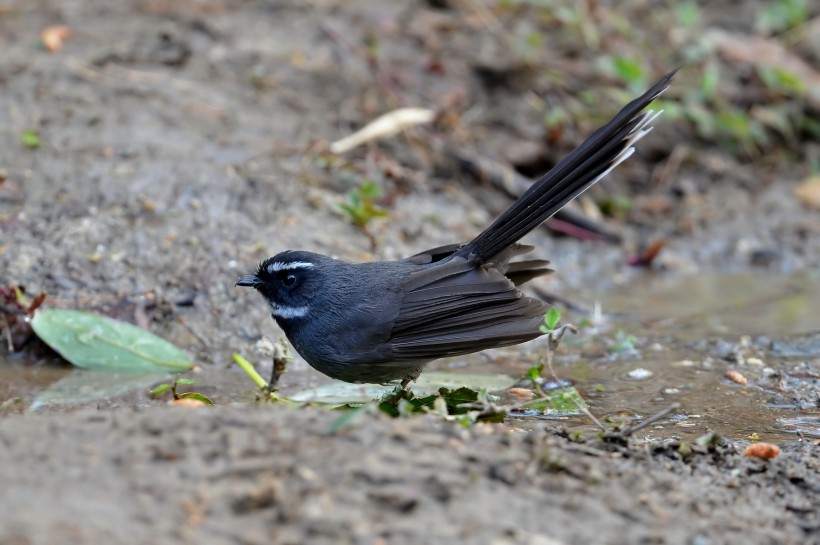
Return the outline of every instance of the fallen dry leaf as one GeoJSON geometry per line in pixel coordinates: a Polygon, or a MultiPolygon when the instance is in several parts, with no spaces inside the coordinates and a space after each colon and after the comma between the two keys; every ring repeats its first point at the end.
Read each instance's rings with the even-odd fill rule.
{"type": "Polygon", "coordinates": [[[794,194],[801,203],[811,208],[820,209],[820,176],[814,176],[806,179],[794,188],[794,194]]]}
{"type": "Polygon", "coordinates": [[[346,137],[333,142],[330,147],[331,153],[341,154],[369,141],[377,139],[389,138],[410,127],[431,122],[436,118],[433,110],[418,108],[401,108],[378,117],[358,131],[346,137]]]}
{"type": "Polygon", "coordinates": [[[628,259],[628,263],[630,266],[641,267],[650,267],[657,257],[662,249],[668,242],[664,239],[658,239],[652,243],[639,254],[628,259]]]}
{"type": "Polygon", "coordinates": [[[70,35],[70,30],[68,26],[62,25],[56,25],[45,28],[41,33],[41,40],[44,47],[51,52],[56,52],[62,49],[63,43],[70,35]]]}

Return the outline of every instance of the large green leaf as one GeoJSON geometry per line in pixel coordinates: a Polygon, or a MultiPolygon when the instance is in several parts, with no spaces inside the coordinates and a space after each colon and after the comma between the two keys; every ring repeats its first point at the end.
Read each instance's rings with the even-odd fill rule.
{"type": "Polygon", "coordinates": [[[36,312],[31,323],[36,334],[47,344],[75,366],[88,369],[127,372],[182,371],[190,369],[194,364],[184,352],[169,342],[136,326],[92,313],[72,310],[43,309],[36,312]]]}

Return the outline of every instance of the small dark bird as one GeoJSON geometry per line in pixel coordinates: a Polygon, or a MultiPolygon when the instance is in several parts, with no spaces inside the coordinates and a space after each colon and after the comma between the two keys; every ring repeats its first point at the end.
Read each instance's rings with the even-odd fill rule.
{"type": "Polygon", "coordinates": [[[284,251],[260,263],[255,272],[239,280],[236,285],[256,288],[268,302],[273,317],[295,348],[313,368],[333,378],[354,383],[384,383],[401,380],[403,386],[418,377],[426,363],[436,359],[526,342],[541,335],[539,327],[550,305],[526,296],[517,288],[526,281],[551,272],[544,260],[512,261],[533,248],[517,241],[605,176],[634,152],[634,144],[651,130],[650,123],[659,115],[643,109],[667,88],[674,71],[656,82],[647,92],[629,104],[539,180],[486,229],[470,242],[431,249],[400,261],[353,264],[306,251],[284,251]]]}

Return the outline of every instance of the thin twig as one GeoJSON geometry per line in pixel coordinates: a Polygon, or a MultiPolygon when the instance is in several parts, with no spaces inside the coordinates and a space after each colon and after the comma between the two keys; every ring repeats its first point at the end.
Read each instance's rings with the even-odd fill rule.
{"type": "Polygon", "coordinates": [[[278,388],[278,383],[281,377],[286,371],[288,365],[292,358],[284,341],[281,338],[277,343],[273,345],[272,364],[272,368],[271,377],[268,386],[269,393],[275,392],[278,388]]]}
{"type": "Polygon", "coordinates": [[[607,434],[608,439],[609,438],[625,439],[632,435],[636,432],[666,417],[670,413],[680,408],[680,403],[673,403],[673,404],[641,422],[618,432],[607,434]]]}
{"type": "Polygon", "coordinates": [[[527,401],[509,405],[496,405],[491,403],[481,402],[473,402],[461,403],[457,405],[458,408],[473,409],[482,411],[481,415],[492,414],[498,414],[503,412],[508,415],[510,411],[524,409],[532,405],[536,405],[540,403],[548,402],[550,400],[550,396],[545,394],[544,396],[532,399],[527,401]]]}
{"type": "Polygon", "coordinates": [[[673,149],[665,163],[659,170],[653,173],[653,178],[657,178],[656,185],[660,187],[665,187],[669,185],[670,181],[674,179],[684,159],[689,155],[690,149],[687,145],[677,144],[673,149]],[[654,175],[658,173],[657,177],[654,175]]]}
{"type": "Polygon", "coordinates": [[[7,316],[2,316],[2,326],[6,334],[9,352],[14,352],[13,337],[11,331],[11,327],[6,317],[7,316]]]}

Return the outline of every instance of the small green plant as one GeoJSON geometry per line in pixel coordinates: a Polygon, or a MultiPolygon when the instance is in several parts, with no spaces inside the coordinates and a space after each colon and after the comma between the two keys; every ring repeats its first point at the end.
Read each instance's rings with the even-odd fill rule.
{"type": "Polygon", "coordinates": [[[36,130],[30,129],[23,132],[21,136],[21,142],[26,148],[31,149],[37,149],[41,147],[41,140],[39,134],[36,130]]]}
{"type": "Polygon", "coordinates": [[[548,342],[545,356],[539,364],[528,369],[526,376],[533,384],[533,388],[541,398],[530,403],[533,410],[541,410],[545,414],[549,411],[557,411],[561,413],[567,413],[574,408],[583,413],[596,422],[595,417],[590,413],[586,403],[577,390],[559,378],[553,366],[553,359],[554,353],[567,331],[576,334],[578,329],[572,324],[560,325],[561,315],[557,308],[551,307],[544,317],[544,322],[540,327],[541,333],[548,336],[548,342]],[[547,394],[544,389],[544,382],[543,373],[544,369],[548,369],[552,380],[560,387],[547,394]]]}
{"type": "Polygon", "coordinates": [[[778,0],[765,3],[765,7],[758,12],[758,16],[756,22],[756,27],[764,33],[776,33],[788,30],[797,26],[807,21],[809,16],[808,4],[806,0],[778,0]]]}
{"type": "Polygon", "coordinates": [[[364,182],[358,187],[350,191],[347,195],[346,202],[339,204],[340,211],[356,226],[363,229],[374,219],[389,216],[389,212],[374,203],[382,194],[382,188],[375,182],[369,180],[364,182]]]}
{"type": "Polygon", "coordinates": [[[394,418],[422,414],[434,414],[445,419],[457,422],[468,428],[477,422],[502,422],[508,413],[510,407],[495,405],[499,398],[483,389],[479,390],[468,387],[450,388],[442,387],[435,393],[419,397],[410,390],[397,386],[392,390],[386,393],[378,400],[363,404],[343,404],[335,408],[346,411],[330,427],[331,433],[336,433],[351,425],[365,412],[380,412],[394,418]]]}
{"type": "Polygon", "coordinates": [[[560,311],[558,311],[555,307],[551,307],[545,315],[544,320],[544,324],[540,326],[540,330],[542,334],[547,334],[556,330],[561,317],[560,311]]]}
{"type": "Polygon", "coordinates": [[[240,354],[236,353],[232,356],[235,363],[245,372],[258,388],[263,389],[268,388],[269,384],[258,372],[252,363],[240,354]]]}
{"type": "Polygon", "coordinates": [[[715,97],[720,81],[720,66],[717,62],[710,60],[703,69],[699,84],[699,92],[702,98],[706,100],[710,100],[715,97]]]}
{"type": "Polygon", "coordinates": [[[527,369],[526,376],[534,384],[538,384],[541,377],[541,374],[544,368],[544,364],[542,360],[538,364],[527,369]]]}
{"type": "Polygon", "coordinates": [[[625,333],[620,330],[616,333],[615,339],[616,341],[611,350],[615,353],[619,353],[636,350],[635,344],[637,339],[634,335],[625,333]]]}
{"type": "Polygon", "coordinates": [[[556,307],[551,307],[545,315],[543,323],[539,327],[541,333],[548,336],[548,342],[546,356],[538,365],[528,369],[527,376],[533,383],[538,393],[542,395],[546,395],[540,385],[543,371],[546,366],[549,371],[558,384],[560,382],[552,366],[552,360],[554,352],[559,345],[565,333],[569,331],[573,333],[577,333],[577,329],[571,324],[560,326],[561,314],[556,307]]]}
{"type": "Polygon", "coordinates": [[[808,92],[807,83],[797,75],[787,69],[778,67],[758,66],[757,73],[763,82],[769,89],[786,93],[800,97],[804,96],[808,92]]]}
{"type": "Polygon", "coordinates": [[[603,214],[608,217],[623,218],[627,216],[629,212],[633,209],[634,205],[633,201],[626,195],[612,194],[598,201],[598,206],[603,214]]]}
{"type": "Polygon", "coordinates": [[[173,383],[165,383],[158,386],[148,392],[152,397],[158,397],[160,396],[169,390],[171,391],[173,400],[188,399],[193,399],[201,402],[207,405],[214,405],[213,401],[203,394],[196,392],[177,392],[178,386],[184,385],[187,386],[194,384],[196,380],[188,378],[181,378],[177,376],[173,383]]]}
{"type": "Polygon", "coordinates": [[[674,8],[679,22],[685,29],[690,30],[696,27],[700,20],[700,9],[697,3],[690,1],[678,3],[674,8]]]}
{"type": "Polygon", "coordinates": [[[626,83],[631,90],[642,89],[646,86],[646,75],[640,62],[634,58],[626,57],[614,57],[612,60],[612,67],[619,78],[626,83]]]}

